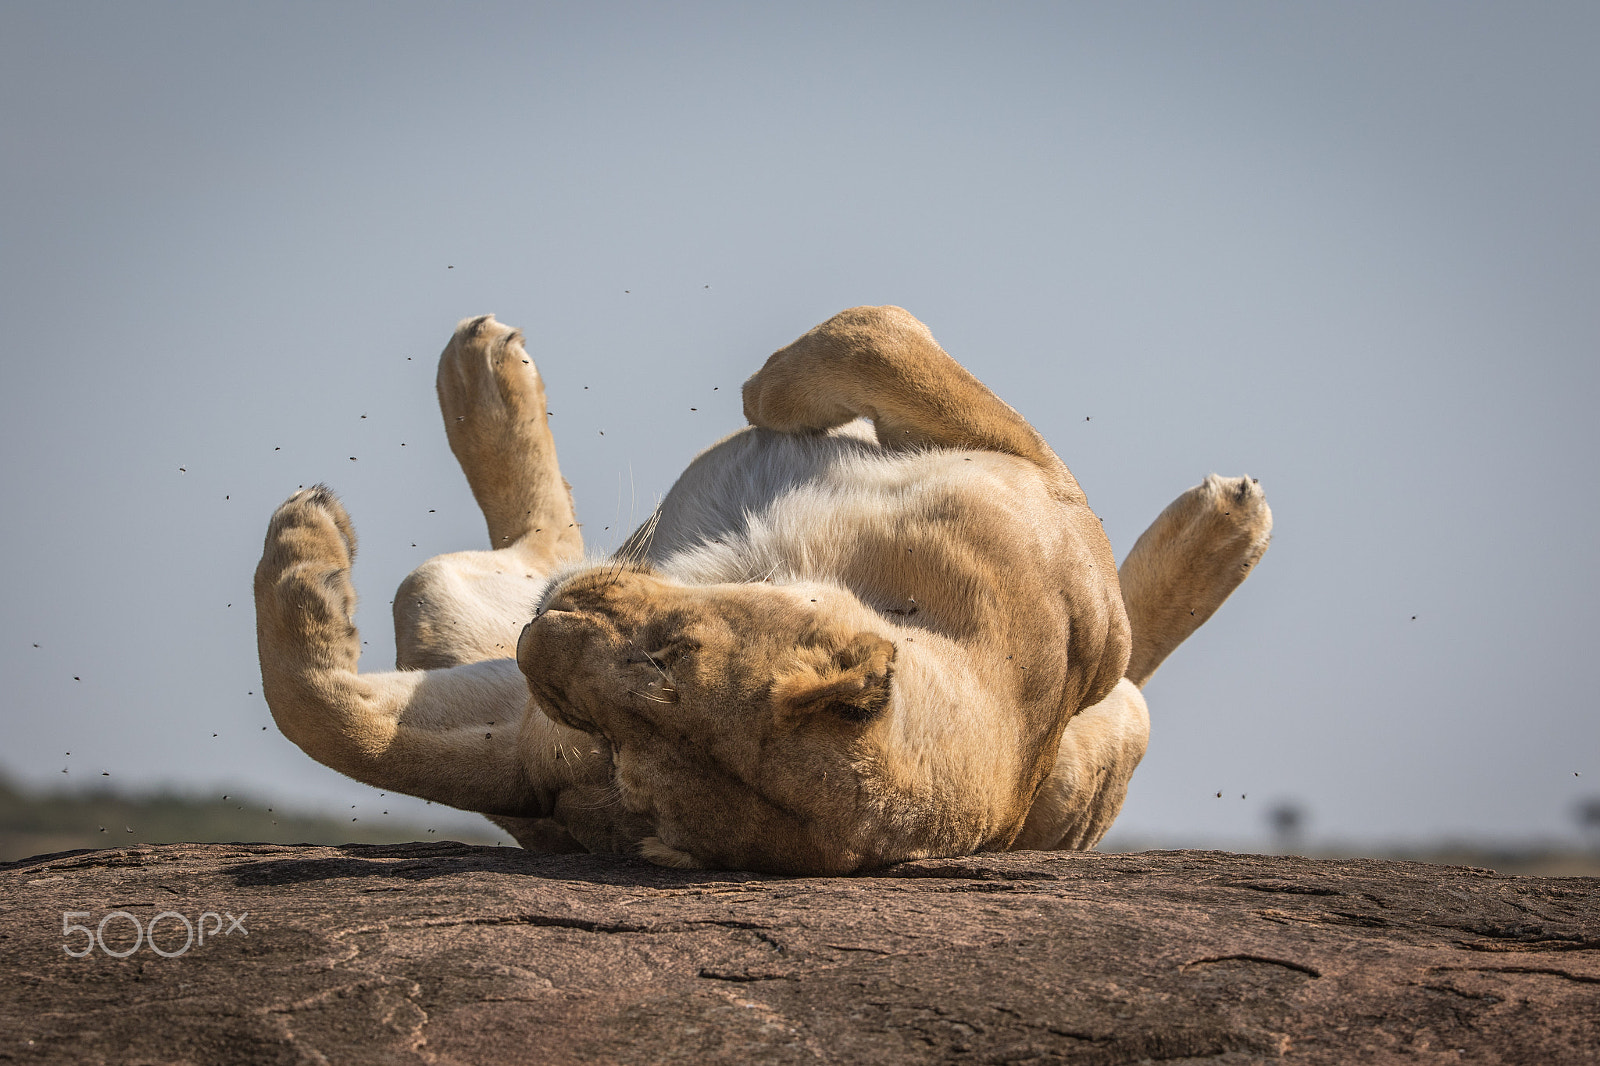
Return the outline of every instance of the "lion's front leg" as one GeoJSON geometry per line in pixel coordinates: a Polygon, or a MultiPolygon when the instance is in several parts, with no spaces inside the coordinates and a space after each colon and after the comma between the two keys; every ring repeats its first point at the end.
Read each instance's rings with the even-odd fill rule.
{"type": "Polygon", "coordinates": [[[549,816],[556,792],[571,775],[554,760],[560,728],[537,712],[527,717],[527,685],[513,658],[439,670],[358,674],[360,642],[353,620],[356,596],[349,576],[355,536],[344,510],[329,490],[321,486],[295,494],[274,513],[255,577],[258,641],[265,697],[282,732],[318,761],[365,783],[470,810],[517,817],[549,816]]]}

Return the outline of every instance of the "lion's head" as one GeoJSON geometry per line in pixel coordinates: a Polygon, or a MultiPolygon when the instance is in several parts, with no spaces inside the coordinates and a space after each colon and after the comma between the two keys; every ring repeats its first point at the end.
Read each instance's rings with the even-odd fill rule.
{"type": "Polygon", "coordinates": [[[622,806],[654,823],[656,839],[644,841],[643,852],[657,862],[775,870],[851,870],[882,851],[884,783],[880,761],[896,710],[896,648],[877,618],[848,593],[833,586],[744,584],[684,586],[645,568],[600,568],[553,584],[519,641],[518,661],[540,706],[557,722],[603,738],[609,744],[622,806]]]}

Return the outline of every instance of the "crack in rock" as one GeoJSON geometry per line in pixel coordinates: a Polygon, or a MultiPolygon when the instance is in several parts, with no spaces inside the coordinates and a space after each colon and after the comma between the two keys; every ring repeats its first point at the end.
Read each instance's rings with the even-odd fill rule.
{"type": "Polygon", "coordinates": [[[1547,967],[1526,967],[1510,966],[1506,967],[1464,966],[1434,966],[1428,968],[1430,972],[1468,972],[1514,974],[1541,975],[1554,976],[1578,983],[1589,984],[1600,984],[1600,976],[1573,973],[1562,969],[1547,967]]]}
{"type": "Polygon", "coordinates": [[[1180,965],[1179,970],[1186,971],[1193,967],[1230,961],[1241,961],[1282,967],[1303,973],[1317,979],[1323,976],[1320,970],[1308,965],[1289,960],[1260,955],[1244,953],[1223,955],[1211,956],[1191,960],[1180,965]]]}

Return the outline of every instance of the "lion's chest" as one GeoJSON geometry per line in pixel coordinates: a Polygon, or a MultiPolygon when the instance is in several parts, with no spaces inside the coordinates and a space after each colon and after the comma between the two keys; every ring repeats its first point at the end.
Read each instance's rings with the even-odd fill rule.
{"type": "Polygon", "coordinates": [[[1007,583],[1002,571],[1046,554],[1056,531],[1045,518],[1052,507],[1032,469],[1007,456],[983,452],[887,450],[853,435],[806,437],[750,431],[729,439],[699,458],[663,502],[649,557],[660,570],[687,583],[826,581],[849,586],[878,609],[907,617],[936,608],[938,599],[958,600],[975,619],[984,614],[989,591],[1007,583]]]}

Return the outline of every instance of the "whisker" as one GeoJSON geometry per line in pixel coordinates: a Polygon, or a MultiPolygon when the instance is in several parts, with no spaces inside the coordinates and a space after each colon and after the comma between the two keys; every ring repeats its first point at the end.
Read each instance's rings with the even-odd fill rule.
{"type": "Polygon", "coordinates": [[[647,556],[662,518],[662,510],[658,502],[656,507],[643,525],[636,557],[636,561],[642,562],[647,556]]]}
{"type": "Polygon", "coordinates": [[[621,518],[622,484],[622,476],[619,469],[618,493],[616,510],[614,515],[613,526],[617,528],[619,534],[622,527],[621,518]]]}
{"type": "Polygon", "coordinates": [[[626,561],[614,553],[606,568],[603,586],[608,587],[617,583],[626,566],[626,561]]]}
{"type": "Polygon", "coordinates": [[[570,770],[576,771],[583,759],[583,754],[578,746],[558,739],[555,743],[554,749],[557,759],[570,770]]]}
{"type": "Polygon", "coordinates": [[[661,516],[659,505],[646,523],[632,534],[628,538],[610,558],[606,568],[603,580],[606,586],[614,584],[619,580],[622,573],[641,564],[646,557],[661,516]]]}
{"type": "Polygon", "coordinates": [[[661,517],[659,506],[640,528],[633,533],[618,551],[617,557],[625,560],[628,565],[637,565],[645,559],[661,517]]]}

